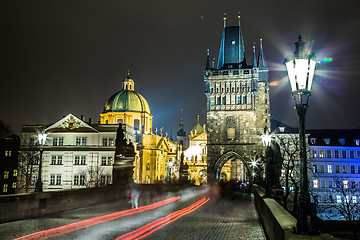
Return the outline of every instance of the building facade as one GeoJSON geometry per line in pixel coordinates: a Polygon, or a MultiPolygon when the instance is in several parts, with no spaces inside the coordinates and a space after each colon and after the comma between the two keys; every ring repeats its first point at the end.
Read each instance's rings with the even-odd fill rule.
{"type": "MultiPolygon", "coordinates": [[[[265,126],[270,130],[270,114],[269,93],[268,70],[263,51],[262,42],[260,40],[260,51],[257,59],[255,55],[255,47],[253,47],[253,60],[249,65],[246,61],[244,41],[242,32],[240,26],[240,16],[238,16],[239,20],[238,26],[226,26],[226,17],[224,17],[224,26],[220,48],[217,67],[210,65],[210,55],[208,49],[206,67],[204,72],[205,92],[207,99],[207,128],[208,136],[207,143],[208,153],[207,157],[208,165],[208,178],[220,178],[221,169],[230,160],[233,167],[238,169],[237,173],[247,173],[249,159],[253,158],[256,152],[261,151],[261,145],[260,135],[263,133],[265,126]]],[[[234,176],[239,180],[245,180],[248,176],[234,176]]]]}
{"type": "Polygon", "coordinates": [[[15,194],[17,186],[18,166],[18,157],[19,149],[20,145],[19,136],[14,135],[0,139],[0,195],[11,194],[15,194]]]}

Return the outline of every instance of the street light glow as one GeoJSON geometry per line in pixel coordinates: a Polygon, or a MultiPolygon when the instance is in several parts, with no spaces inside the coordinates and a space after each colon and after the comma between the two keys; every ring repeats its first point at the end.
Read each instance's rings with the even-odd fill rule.
{"type": "Polygon", "coordinates": [[[40,145],[45,145],[47,136],[48,135],[44,133],[40,133],[39,135],[38,133],[38,140],[40,145]]]}

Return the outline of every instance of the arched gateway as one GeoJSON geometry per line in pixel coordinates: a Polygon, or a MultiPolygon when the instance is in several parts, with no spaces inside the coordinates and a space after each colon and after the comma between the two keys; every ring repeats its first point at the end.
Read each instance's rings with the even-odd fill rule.
{"type": "Polygon", "coordinates": [[[215,175],[216,179],[220,180],[224,180],[227,181],[231,179],[239,181],[246,182],[249,180],[249,161],[239,154],[233,151],[230,151],[220,156],[216,162],[213,168],[215,171],[215,175]],[[228,175],[222,171],[225,165],[226,164],[230,164],[231,171],[228,175]]]}

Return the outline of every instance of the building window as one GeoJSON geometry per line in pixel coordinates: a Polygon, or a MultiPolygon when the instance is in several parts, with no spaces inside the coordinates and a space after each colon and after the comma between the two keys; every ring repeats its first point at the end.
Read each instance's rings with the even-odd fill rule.
{"type": "Polygon", "coordinates": [[[9,177],[9,171],[4,171],[4,179],[8,179],[9,177]]]}
{"type": "Polygon", "coordinates": [[[75,156],[74,166],[75,165],[86,165],[86,156],[75,156]]]}
{"type": "Polygon", "coordinates": [[[85,175],[74,175],[74,185],[80,186],[84,186],[85,184],[85,175]]]}
{"type": "Polygon", "coordinates": [[[336,195],[337,203],[341,203],[341,196],[340,195],[336,195]]]}
{"type": "Polygon", "coordinates": [[[357,196],[352,196],[352,201],[353,203],[357,203],[357,196]]]}
{"type": "Polygon", "coordinates": [[[350,173],[355,174],[355,166],[353,165],[351,166],[350,167],[350,173]]]}
{"type": "Polygon", "coordinates": [[[241,104],[241,96],[237,96],[237,104],[241,104]]]}
{"type": "Polygon", "coordinates": [[[321,188],[325,188],[325,180],[322,180],[321,183],[321,188]]]}
{"type": "Polygon", "coordinates": [[[340,165],[336,165],[335,168],[336,166],[336,173],[340,173],[340,165]]]}
{"type": "Polygon", "coordinates": [[[344,180],[343,183],[344,188],[347,189],[348,187],[348,180],[344,180]]]}
{"type": "Polygon", "coordinates": [[[355,181],[351,181],[351,188],[356,188],[356,182],[355,181]]]}
{"type": "Polygon", "coordinates": [[[314,188],[318,188],[318,180],[316,179],[317,180],[313,180],[313,186],[314,188]]]}
{"type": "Polygon", "coordinates": [[[317,150],[312,150],[312,158],[317,158],[317,150]]]}
{"type": "Polygon", "coordinates": [[[345,139],[339,139],[340,144],[343,145],[345,144],[345,139]]]}
{"type": "Polygon", "coordinates": [[[222,105],[226,105],[226,96],[224,96],[222,101],[222,105]]]}
{"type": "Polygon", "coordinates": [[[347,151],[346,150],[342,150],[342,158],[347,158],[347,151]]]}
{"type": "Polygon", "coordinates": [[[85,137],[76,137],[76,146],[86,146],[87,144],[87,138],[85,137]]]}
{"type": "Polygon", "coordinates": [[[101,164],[102,165],[106,165],[107,158],[106,157],[102,157],[101,164]]]}
{"type": "Polygon", "coordinates": [[[320,150],[319,153],[319,157],[321,158],[325,158],[324,150],[320,150]]]}
{"type": "Polygon", "coordinates": [[[317,173],[318,171],[318,166],[317,165],[313,165],[313,173],[317,173]]]}
{"type": "Polygon", "coordinates": [[[16,169],[14,170],[13,171],[13,175],[15,178],[18,174],[18,170],[16,169]]]}
{"type": "Polygon", "coordinates": [[[247,103],[247,99],[246,96],[243,96],[242,100],[243,98],[242,104],[246,104],[247,103]]]}
{"type": "Polygon", "coordinates": [[[350,159],[354,159],[355,157],[354,151],[352,150],[350,150],[349,153],[349,157],[350,159]]]}
{"type": "Polygon", "coordinates": [[[55,185],[55,175],[51,174],[53,175],[50,175],[50,185],[55,185]]]}
{"type": "Polygon", "coordinates": [[[325,138],[324,141],[326,144],[327,145],[329,145],[330,141],[330,138],[325,138]]]}
{"type": "Polygon", "coordinates": [[[53,146],[57,146],[58,144],[58,138],[53,138],[53,146]]]}
{"type": "Polygon", "coordinates": [[[360,158],[360,151],[357,151],[357,158],[360,158]]]}
{"type": "Polygon", "coordinates": [[[358,147],[360,144],[360,139],[355,139],[355,143],[358,147]]]}
{"type": "Polygon", "coordinates": [[[316,138],[310,138],[310,140],[311,144],[315,144],[316,142],[316,138]]]}
{"type": "Polygon", "coordinates": [[[81,138],[80,137],[76,137],[76,146],[80,146],[81,144],[81,138]]]}
{"type": "Polygon", "coordinates": [[[51,161],[51,163],[49,164],[54,165],[62,165],[62,156],[52,156],[51,161]]]}
{"type": "Polygon", "coordinates": [[[12,188],[15,189],[16,189],[17,185],[16,186],[16,182],[13,182],[12,184],[12,188]]]}
{"type": "Polygon", "coordinates": [[[217,105],[221,105],[221,97],[217,97],[217,105]]]}
{"type": "Polygon", "coordinates": [[[333,183],[334,182],[330,181],[328,183],[329,188],[332,188],[333,187],[333,183]]]}
{"type": "Polygon", "coordinates": [[[102,140],[102,144],[103,146],[107,146],[108,144],[108,139],[107,138],[103,138],[102,140]]]}
{"type": "Polygon", "coordinates": [[[38,176],[35,174],[33,176],[32,174],[31,184],[32,186],[36,184],[38,176]]]}
{"type": "Polygon", "coordinates": [[[332,173],[332,165],[327,165],[327,167],[328,173],[332,173]]]}
{"type": "Polygon", "coordinates": [[[5,151],[5,155],[6,157],[10,157],[11,155],[11,151],[5,151]]]}
{"type": "Polygon", "coordinates": [[[327,156],[325,157],[329,158],[332,158],[331,150],[327,150],[326,152],[327,156]]]}
{"type": "Polygon", "coordinates": [[[114,146],[114,139],[113,138],[109,138],[109,146],[114,146]]]}
{"type": "Polygon", "coordinates": [[[343,171],[341,172],[345,173],[348,173],[348,166],[347,165],[343,165],[343,171]]]}
{"type": "Polygon", "coordinates": [[[105,166],[109,166],[112,165],[112,157],[109,157],[103,156],[101,160],[101,165],[105,166]]]}
{"type": "Polygon", "coordinates": [[[334,150],[334,156],[335,158],[339,158],[339,150],[334,150]]]}
{"type": "Polygon", "coordinates": [[[61,175],[57,174],[58,175],[52,174],[50,176],[50,185],[61,185],[61,175]]]}
{"type": "Polygon", "coordinates": [[[134,130],[139,130],[140,123],[139,119],[134,119],[134,130]]]}
{"type": "Polygon", "coordinates": [[[3,191],[4,193],[8,191],[8,184],[4,184],[3,187],[3,191]]]}
{"type": "Polygon", "coordinates": [[[323,173],[325,172],[325,165],[320,165],[320,172],[323,173]]]}
{"type": "Polygon", "coordinates": [[[64,140],[64,138],[62,137],[56,137],[54,138],[53,139],[53,146],[63,146],[64,140]]]}

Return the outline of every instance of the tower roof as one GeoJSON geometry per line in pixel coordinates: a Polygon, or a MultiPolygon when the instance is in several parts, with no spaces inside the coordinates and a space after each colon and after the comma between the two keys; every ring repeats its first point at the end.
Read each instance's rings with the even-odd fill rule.
{"type": "Polygon", "coordinates": [[[227,69],[231,64],[233,68],[241,68],[241,66],[246,66],[245,53],[244,43],[243,36],[241,31],[240,22],[240,15],[238,16],[239,22],[239,26],[226,26],[226,17],[224,17],[224,26],[221,43],[220,48],[217,69],[227,69]]]}
{"type": "Polygon", "coordinates": [[[199,116],[198,114],[197,120],[198,120],[196,125],[195,126],[191,131],[192,134],[197,135],[204,133],[205,131],[204,127],[201,126],[199,122],[199,116]]]}
{"type": "Polygon", "coordinates": [[[266,70],[268,69],[264,54],[263,52],[262,39],[260,39],[260,48],[258,60],[258,66],[260,70],[266,70]]]}

